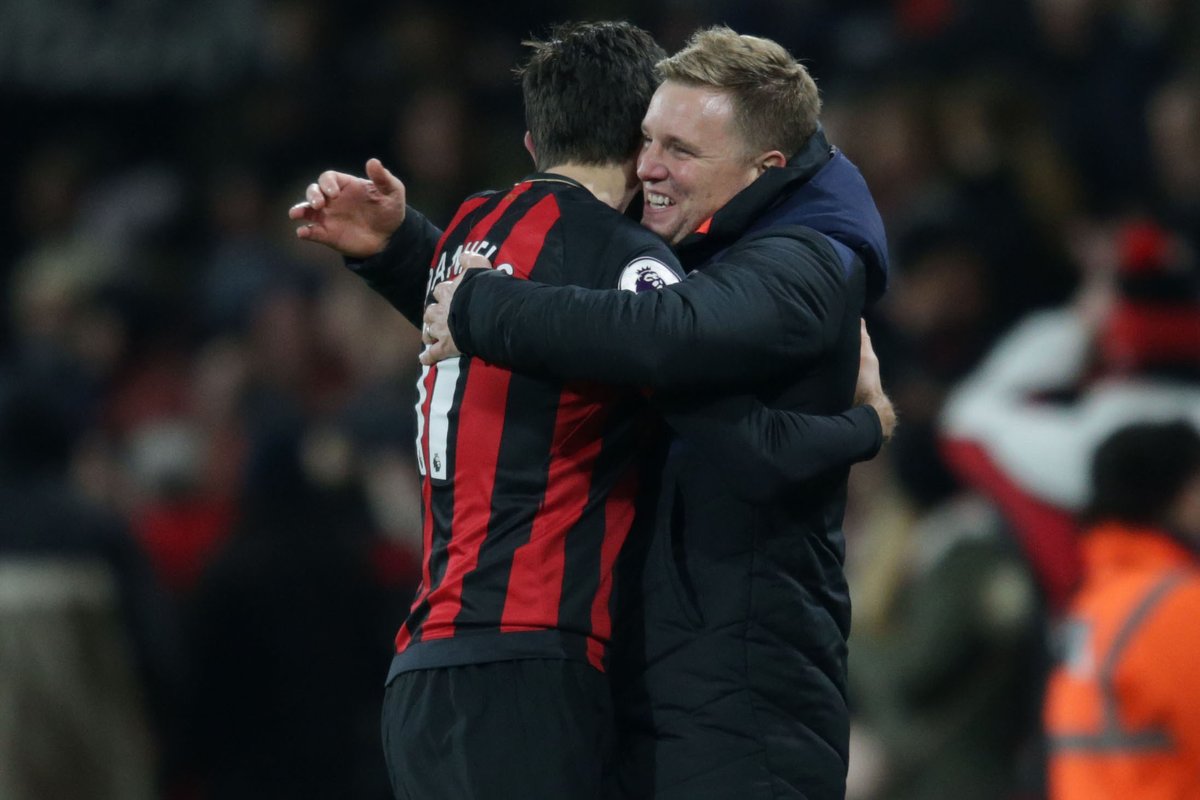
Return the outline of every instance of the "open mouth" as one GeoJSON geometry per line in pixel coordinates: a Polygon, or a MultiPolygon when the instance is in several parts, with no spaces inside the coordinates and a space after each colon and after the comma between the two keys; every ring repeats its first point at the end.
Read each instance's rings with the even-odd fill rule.
{"type": "Polygon", "coordinates": [[[663,209],[675,205],[675,202],[667,196],[648,191],[646,191],[644,196],[647,205],[653,209],[663,209]]]}

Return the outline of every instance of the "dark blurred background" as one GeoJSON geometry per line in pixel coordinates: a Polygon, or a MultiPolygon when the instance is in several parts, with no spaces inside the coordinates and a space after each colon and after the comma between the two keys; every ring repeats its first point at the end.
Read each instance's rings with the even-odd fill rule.
{"type": "Polygon", "coordinates": [[[826,131],[864,172],[883,213],[895,259],[892,290],[868,319],[902,423],[898,437],[877,461],[855,469],[847,531],[855,599],[853,797],[1040,797],[1037,715],[1047,597],[1003,515],[950,468],[939,450],[938,418],[946,398],[1017,321],[1037,308],[1069,307],[1122,267],[1122,236],[1135,222],[1191,252],[1200,241],[1200,5],[1192,0],[571,0],[498,3],[475,0],[5,0],[0,6],[0,238],[0,401],[4,410],[0,523],[0,798],[388,798],[378,741],[378,708],[392,640],[419,575],[419,503],[411,448],[418,335],[321,247],[297,242],[286,212],[323,168],[360,173],[374,155],[408,183],[410,202],[443,223],[466,193],[513,182],[528,170],[519,90],[511,76],[523,39],[565,19],[626,18],[647,28],[672,52],[698,27],[719,23],[779,41],[807,63],[823,92],[826,131]],[[987,606],[969,622],[942,619],[983,586],[987,606]],[[947,568],[944,556],[959,539],[971,543],[947,568]]]}

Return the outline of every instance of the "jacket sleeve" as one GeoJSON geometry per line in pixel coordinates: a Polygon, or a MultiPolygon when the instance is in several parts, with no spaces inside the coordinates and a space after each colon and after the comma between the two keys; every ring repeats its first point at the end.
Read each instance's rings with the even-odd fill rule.
{"type": "Polygon", "coordinates": [[[774,234],[742,241],[717,260],[679,283],[655,292],[638,293],[548,286],[470,272],[457,291],[450,310],[450,330],[460,351],[506,367],[560,377],[667,390],[703,385],[730,385],[791,371],[820,354],[836,336],[846,299],[846,281],[837,252],[818,234],[790,228],[792,235],[774,234]]]}
{"type": "Polygon", "coordinates": [[[409,207],[401,227],[394,233],[383,251],[365,260],[345,259],[346,266],[398,310],[415,326],[421,327],[430,268],[442,231],[416,210],[409,207]]]}
{"type": "Polygon", "coordinates": [[[742,500],[754,503],[768,502],[799,484],[831,469],[844,468],[877,455],[883,441],[881,425],[875,410],[869,406],[857,406],[838,415],[818,415],[768,408],[753,396],[741,395],[700,403],[686,403],[655,400],[655,404],[682,441],[699,456],[721,470],[731,491],[742,500]]]}

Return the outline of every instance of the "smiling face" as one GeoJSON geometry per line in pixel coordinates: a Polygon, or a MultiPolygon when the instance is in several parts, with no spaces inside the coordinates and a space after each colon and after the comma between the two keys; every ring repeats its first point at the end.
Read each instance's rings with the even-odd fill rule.
{"type": "Polygon", "coordinates": [[[694,231],[716,211],[755,180],[767,166],[782,165],[784,158],[777,152],[752,154],[736,127],[733,102],[728,92],[711,87],[690,85],[667,80],[655,92],[643,122],[643,146],[638,162],[638,176],[645,194],[642,223],[674,245],[694,231]]]}

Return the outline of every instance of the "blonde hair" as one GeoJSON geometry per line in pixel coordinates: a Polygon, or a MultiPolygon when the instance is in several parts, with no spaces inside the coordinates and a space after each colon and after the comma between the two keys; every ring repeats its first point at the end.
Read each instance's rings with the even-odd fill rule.
{"type": "Polygon", "coordinates": [[[724,25],[696,31],[681,51],[659,62],[658,68],[664,80],[695,86],[710,87],[728,92],[732,100],[736,124],[748,148],[752,151],[779,150],[789,158],[800,150],[817,128],[821,102],[816,84],[805,66],[792,57],[785,48],[771,40],[737,33],[724,25]]]}

